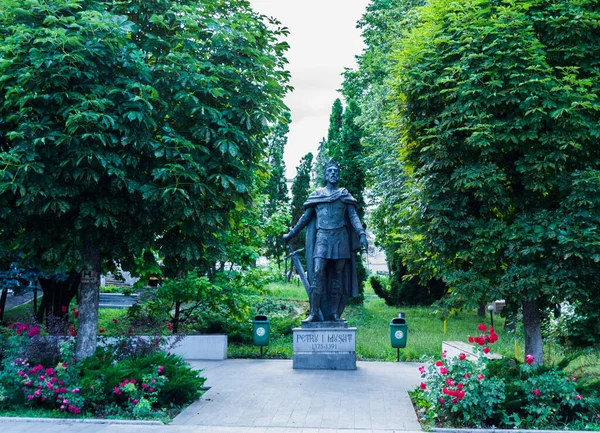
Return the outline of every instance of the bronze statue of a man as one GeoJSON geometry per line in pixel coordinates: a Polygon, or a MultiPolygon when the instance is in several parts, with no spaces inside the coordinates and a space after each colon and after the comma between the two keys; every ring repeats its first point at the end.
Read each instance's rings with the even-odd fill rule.
{"type": "Polygon", "coordinates": [[[304,204],[305,212],[293,229],[282,238],[288,243],[306,226],[306,260],[308,279],[311,285],[310,292],[310,313],[305,322],[321,321],[339,321],[349,297],[358,295],[358,285],[356,275],[356,253],[360,248],[367,249],[368,244],[365,231],[361,223],[356,210],[357,202],[345,188],[338,187],[339,177],[339,165],[331,159],[324,167],[324,179],[327,185],[313,192],[304,204]]]}

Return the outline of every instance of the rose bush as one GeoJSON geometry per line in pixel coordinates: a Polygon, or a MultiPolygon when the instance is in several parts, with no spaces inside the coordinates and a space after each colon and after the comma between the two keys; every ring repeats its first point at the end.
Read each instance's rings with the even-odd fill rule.
{"type": "Polygon", "coordinates": [[[423,380],[412,394],[413,400],[417,406],[420,419],[426,423],[445,426],[466,427],[542,428],[557,428],[574,423],[580,429],[600,429],[600,400],[594,391],[585,397],[578,389],[577,377],[567,377],[558,367],[533,367],[534,359],[532,355],[526,355],[524,364],[512,359],[490,359],[483,355],[491,352],[490,346],[499,339],[493,329],[481,324],[478,328],[480,334],[467,339],[473,346],[474,353],[479,355],[476,360],[469,360],[466,354],[460,353],[456,358],[448,358],[444,352],[441,359],[425,359],[426,363],[419,368],[423,380]]]}

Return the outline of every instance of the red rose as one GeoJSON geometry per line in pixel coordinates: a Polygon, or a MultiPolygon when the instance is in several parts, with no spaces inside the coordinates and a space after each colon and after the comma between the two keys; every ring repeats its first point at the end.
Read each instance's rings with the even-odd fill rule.
{"type": "Polygon", "coordinates": [[[466,354],[464,353],[460,353],[458,357],[459,360],[465,360],[466,358],[466,354]]]}
{"type": "Polygon", "coordinates": [[[118,324],[118,319],[114,318],[112,320],[114,324],[118,324]]]}
{"type": "Polygon", "coordinates": [[[472,336],[468,336],[468,341],[469,343],[473,343],[474,342],[474,338],[472,336]]]}
{"type": "Polygon", "coordinates": [[[440,372],[442,375],[446,375],[448,373],[448,369],[444,367],[442,367],[441,369],[440,367],[440,372]]]}
{"type": "Polygon", "coordinates": [[[459,391],[463,389],[463,385],[464,384],[460,383],[458,385],[457,383],[457,388],[459,391]]]}
{"type": "Polygon", "coordinates": [[[166,326],[169,330],[172,330],[173,329],[173,325],[171,323],[167,323],[166,326]]]}
{"type": "Polygon", "coordinates": [[[446,382],[447,385],[450,386],[454,386],[454,381],[450,378],[448,378],[446,382]]]}
{"type": "Polygon", "coordinates": [[[105,328],[99,328],[99,332],[102,333],[106,332],[105,331],[105,328]]]}
{"type": "Polygon", "coordinates": [[[439,367],[443,366],[443,362],[441,361],[437,361],[435,365],[439,367]]]}
{"type": "Polygon", "coordinates": [[[445,402],[445,400],[444,399],[440,397],[439,399],[438,399],[441,404],[444,404],[445,402]]]}
{"type": "Polygon", "coordinates": [[[66,313],[68,309],[66,305],[65,307],[64,304],[61,308],[62,313],[66,313]]]}
{"type": "Polygon", "coordinates": [[[484,353],[487,354],[490,352],[490,348],[488,347],[484,347],[483,350],[484,353]]]}
{"type": "Polygon", "coordinates": [[[534,389],[533,393],[535,396],[539,396],[541,393],[541,391],[540,390],[536,388],[537,389],[534,389]]]}
{"type": "Polygon", "coordinates": [[[480,374],[477,376],[478,380],[483,380],[485,376],[482,374],[480,374]]]}
{"type": "Polygon", "coordinates": [[[419,386],[421,388],[419,389],[425,390],[426,388],[426,384],[422,382],[421,382],[419,386]]]}
{"type": "Polygon", "coordinates": [[[487,330],[487,326],[484,324],[479,324],[477,328],[480,331],[485,331],[487,330]]]}
{"type": "Polygon", "coordinates": [[[525,358],[525,362],[530,365],[534,362],[534,358],[533,355],[528,354],[525,358]]]}

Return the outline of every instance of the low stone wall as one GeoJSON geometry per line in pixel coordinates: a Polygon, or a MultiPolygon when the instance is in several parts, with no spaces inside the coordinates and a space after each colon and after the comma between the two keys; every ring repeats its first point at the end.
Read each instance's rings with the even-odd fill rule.
{"type": "Polygon", "coordinates": [[[209,335],[189,335],[184,337],[173,350],[173,353],[177,354],[188,360],[223,360],[227,358],[227,347],[228,343],[227,339],[227,335],[217,334],[213,334],[209,335]]]}
{"type": "MultiPolygon", "coordinates": [[[[446,357],[451,358],[458,357],[460,353],[465,353],[468,360],[474,361],[479,358],[480,354],[474,352],[474,346],[470,345],[470,344],[458,341],[442,341],[442,352],[446,351],[446,357]]],[[[503,357],[499,354],[490,353],[488,354],[483,354],[486,358],[491,359],[500,359],[503,357]]]]}
{"type": "MultiPolygon", "coordinates": [[[[188,335],[182,338],[175,346],[170,349],[171,353],[181,356],[186,360],[223,360],[227,358],[227,346],[228,344],[227,335],[219,334],[208,334],[204,335],[188,335]]],[[[113,337],[99,338],[98,344],[104,343],[109,344],[115,343],[117,339],[113,337]]],[[[169,337],[166,344],[170,346],[170,342],[176,337],[169,337]]],[[[148,336],[140,336],[143,338],[152,338],[148,336]]]]}

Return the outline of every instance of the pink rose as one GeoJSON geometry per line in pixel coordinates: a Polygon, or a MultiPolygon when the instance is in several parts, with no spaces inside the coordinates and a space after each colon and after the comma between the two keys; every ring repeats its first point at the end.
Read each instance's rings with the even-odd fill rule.
{"type": "Polygon", "coordinates": [[[530,365],[534,362],[534,358],[533,355],[528,354],[525,358],[525,362],[530,365]]]}

